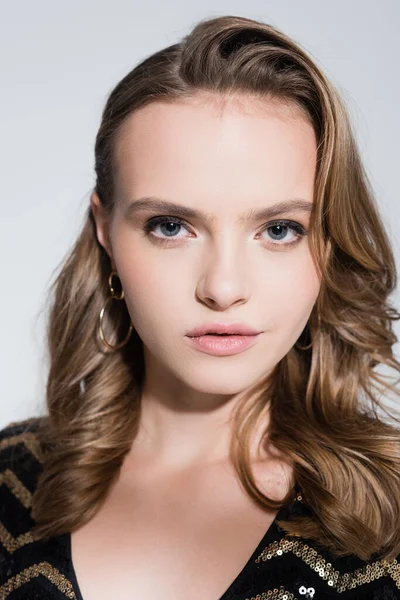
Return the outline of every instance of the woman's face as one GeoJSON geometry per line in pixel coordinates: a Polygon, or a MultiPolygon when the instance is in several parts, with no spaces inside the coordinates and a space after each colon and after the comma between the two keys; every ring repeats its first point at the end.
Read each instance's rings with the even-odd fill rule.
{"type": "Polygon", "coordinates": [[[298,111],[271,101],[262,106],[249,99],[224,102],[215,95],[211,101],[199,96],[179,103],[153,103],[132,114],[118,134],[115,150],[115,210],[108,221],[95,193],[91,198],[98,238],[109,254],[120,277],[132,322],[143,343],[147,382],[156,377],[178,393],[237,394],[266,376],[291,348],[305,327],[318,294],[320,285],[307,237],[299,234],[309,229],[316,161],[316,141],[312,127],[298,111]],[[262,333],[250,347],[240,353],[218,356],[206,353],[195,347],[187,335],[194,327],[217,322],[227,324],[240,322],[262,333]],[[163,200],[204,214],[180,216],[178,209],[151,207],[148,200],[135,207],[135,201],[150,198],[163,200]],[[277,204],[292,201],[302,201],[302,207],[279,210],[273,216],[255,214],[277,204]],[[164,223],[155,223],[155,217],[167,217],[164,223]],[[278,220],[284,220],[280,227],[273,224],[278,220]]]}

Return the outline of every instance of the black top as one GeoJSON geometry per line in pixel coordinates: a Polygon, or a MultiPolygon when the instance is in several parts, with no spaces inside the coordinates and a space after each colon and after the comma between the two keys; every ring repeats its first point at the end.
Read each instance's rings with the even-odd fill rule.
{"type": "MultiPolygon", "coordinates": [[[[0,431],[0,599],[19,600],[84,600],[81,595],[71,559],[70,534],[59,535],[45,542],[32,538],[31,529],[34,523],[31,516],[31,500],[41,469],[41,449],[35,430],[39,420],[35,418],[10,424],[0,431]]],[[[288,506],[282,508],[241,571],[219,600],[324,600],[328,599],[387,600],[400,599],[400,565],[396,561],[377,561],[365,562],[354,556],[335,559],[325,550],[309,540],[288,537],[277,525],[277,521],[309,510],[298,489],[297,499],[288,506]]],[[[110,589],[110,600],[117,600],[110,589]]]]}

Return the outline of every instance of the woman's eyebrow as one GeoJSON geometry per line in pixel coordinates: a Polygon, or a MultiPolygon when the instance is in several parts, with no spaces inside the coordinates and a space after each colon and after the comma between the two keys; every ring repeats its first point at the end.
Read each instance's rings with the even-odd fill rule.
{"type": "MultiPolygon", "coordinates": [[[[203,220],[207,222],[213,222],[217,218],[213,215],[209,215],[200,210],[188,207],[159,198],[151,196],[137,199],[130,202],[126,209],[125,215],[128,219],[138,212],[147,211],[161,211],[174,214],[186,218],[203,220]]],[[[239,217],[239,222],[254,221],[265,219],[269,219],[281,214],[296,210],[296,211],[311,212],[313,203],[300,198],[294,198],[260,209],[252,209],[246,213],[239,217]]]]}

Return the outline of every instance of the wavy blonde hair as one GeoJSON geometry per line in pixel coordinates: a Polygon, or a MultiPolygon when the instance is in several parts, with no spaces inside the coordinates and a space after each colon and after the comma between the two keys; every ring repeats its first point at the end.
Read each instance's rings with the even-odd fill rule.
{"type": "MultiPolygon", "coordinates": [[[[398,389],[375,370],[380,365],[400,370],[392,350],[396,338],[391,325],[400,315],[388,302],[396,283],[396,264],[355,140],[348,114],[337,90],[300,46],[271,25],[245,18],[226,16],[200,21],[182,41],[159,51],[142,61],[118,83],[107,99],[95,145],[96,191],[108,212],[114,209],[113,153],[116,136],[123,122],[136,110],[154,101],[172,102],[195,96],[199,92],[220,95],[236,94],[283,102],[303,110],[317,137],[317,166],[310,241],[314,257],[322,276],[320,293],[301,337],[268,377],[238,403],[231,444],[232,460],[246,492],[264,508],[276,510],[293,498],[290,491],[282,502],[268,498],[258,489],[251,467],[249,447],[254,432],[269,409],[270,421],[261,441],[271,441],[293,468],[293,479],[302,491],[311,514],[278,523],[289,534],[314,540],[340,557],[351,553],[367,561],[374,555],[389,559],[400,553],[400,448],[398,427],[379,416],[379,410],[390,414],[377,395],[398,389]]],[[[103,503],[138,430],[144,364],[141,338],[135,332],[125,347],[114,353],[105,352],[98,338],[99,313],[108,296],[109,257],[97,240],[93,216],[89,207],[81,233],[53,283],[48,328],[49,367],[46,416],[41,419],[39,434],[44,448],[44,467],[33,501],[34,532],[42,538],[73,531],[91,519],[103,503]]],[[[111,310],[108,319],[108,339],[114,344],[123,338],[131,322],[125,304],[116,302],[118,310],[111,310]]]]}

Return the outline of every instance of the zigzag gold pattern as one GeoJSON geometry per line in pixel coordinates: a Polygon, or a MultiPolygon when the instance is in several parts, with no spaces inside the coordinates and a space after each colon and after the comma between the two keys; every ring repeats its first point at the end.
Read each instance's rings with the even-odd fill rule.
{"type": "Polygon", "coordinates": [[[357,569],[352,572],[343,573],[333,568],[332,564],[324,559],[316,550],[305,543],[286,536],[279,541],[273,542],[264,548],[260,555],[255,560],[256,563],[272,559],[285,553],[292,552],[307,564],[312,569],[317,572],[322,579],[327,580],[328,585],[340,592],[348,590],[380,578],[387,575],[391,577],[396,584],[397,588],[400,589],[400,567],[396,558],[391,561],[383,560],[375,561],[357,569]]]}
{"type": "MultiPolygon", "coordinates": [[[[255,559],[256,564],[285,554],[291,551],[313,570],[333,589],[339,593],[373,581],[385,576],[390,576],[400,590],[400,565],[395,558],[393,561],[381,560],[370,563],[351,572],[342,573],[333,567],[331,563],[327,561],[312,547],[305,543],[287,536],[278,541],[272,542],[262,550],[261,554],[255,559]]],[[[76,600],[76,596],[71,582],[56,568],[46,561],[42,561],[27,568],[8,579],[0,588],[0,600],[5,600],[12,592],[31,580],[41,575],[47,578],[67,599],[76,600]]],[[[31,507],[32,495],[11,469],[6,469],[0,476],[0,484],[5,483],[27,510],[31,507]]],[[[35,433],[27,431],[4,439],[0,442],[0,451],[22,442],[38,461],[42,462],[41,450],[35,433]]],[[[37,538],[29,531],[14,538],[0,520],[0,541],[7,551],[11,554],[23,546],[33,542],[37,538]]],[[[244,600],[299,600],[299,598],[281,586],[258,594],[244,600]]],[[[297,500],[302,502],[302,496],[298,495],[297,500]]]]}
{"type": "Polygon", "coordinates": [[[38,462],[42,463],[43,458],[39,443],[36,434],[28,431],[23,433],[3,439],[0,443],[0,451],[5,448],[17,445],[19,443],[24,443],[30,452],[34,455],[38,462]]]}
{"type": "Polygon", "coordinates": [[[29,531],[16,537],[12,536],[12,534],[5,528],[4,524],[0,520],[0,541],[9,553],[11,554],[28,543],[32,543],[39,538],[37,538],[29,531]]]}
{"type": "Polygon", "coordinates": [[[55,568],[49,563],[43,560],[43,562],[35,564],[25,569],[10,579],[0,587],[0,600],[5,600],[9,594],[31,580],[33,578],[42,575],[48,579],[52,583],[68,598],[72,600],[76,600],[76,596],[73,589],[71,582],[55,568]]]}
{"type": "Polygon", "coordinates": [[[32,495],[30,491],[26,488],[13,471],[7,468],[6,470],[0,473],[0,484],[5,483],[9,488],[16,498],[18,498],[25,508],[30,508],[32,503],[32,495]]]}
{"type": "MultiPolygon", "coordinates": [[[[8,579],[0,588],[0,600],[4,600],[15,590],[21,587],[32,579],[41,575],[45,577],[56,586],[58,590],[71,600],[76,600],[76,596],[71,583],[57,568],[53,567],[49,562],[45,561],[32,565],[8,579]]],[[[7,468],[0,475],[0,485],[5,484],[26,509],[30,509],[32,504],[32,495],[11,469],[7,468]]],[[[42,455],[39,443],[34,432],[27,431],[4,439],[0,443],[0,451],[8,447],[14,446],[22,442],[35,458],[42,464],[42,455]]],[[[37,538],[29,530],[15,538],[0,521],[0,542],[11,555],[24,545],[34,542],[37,538]]],[[[28,423],[36,419],[32,419],[25,422],[28,423]]],[[[15,425],[19,425],[18,421],[15,425]]]]}
{"type": "MultiPolygon", "coordinates": [[[[16,498],[22,503],[25,508],[30,509],[32,502],[32,495],[22,483],[16,475],[11,469],[7,469],[0,473],[0,485],[3,483],[7,485],[16,498]]],[[[0,520],[0,541],[10,554],[27,544],[34,542],[36,539],[30,531],[25,532],[17,537],[15,537],[6,529],[0,520]]],[[[3,439],[0,443],[0,451],[5,448],[14,446],[20,442],[24,442],[27,448],[38,458],[40,454],[37,449],[39,444],[35,435],[31,431],[3,439]]]]}

